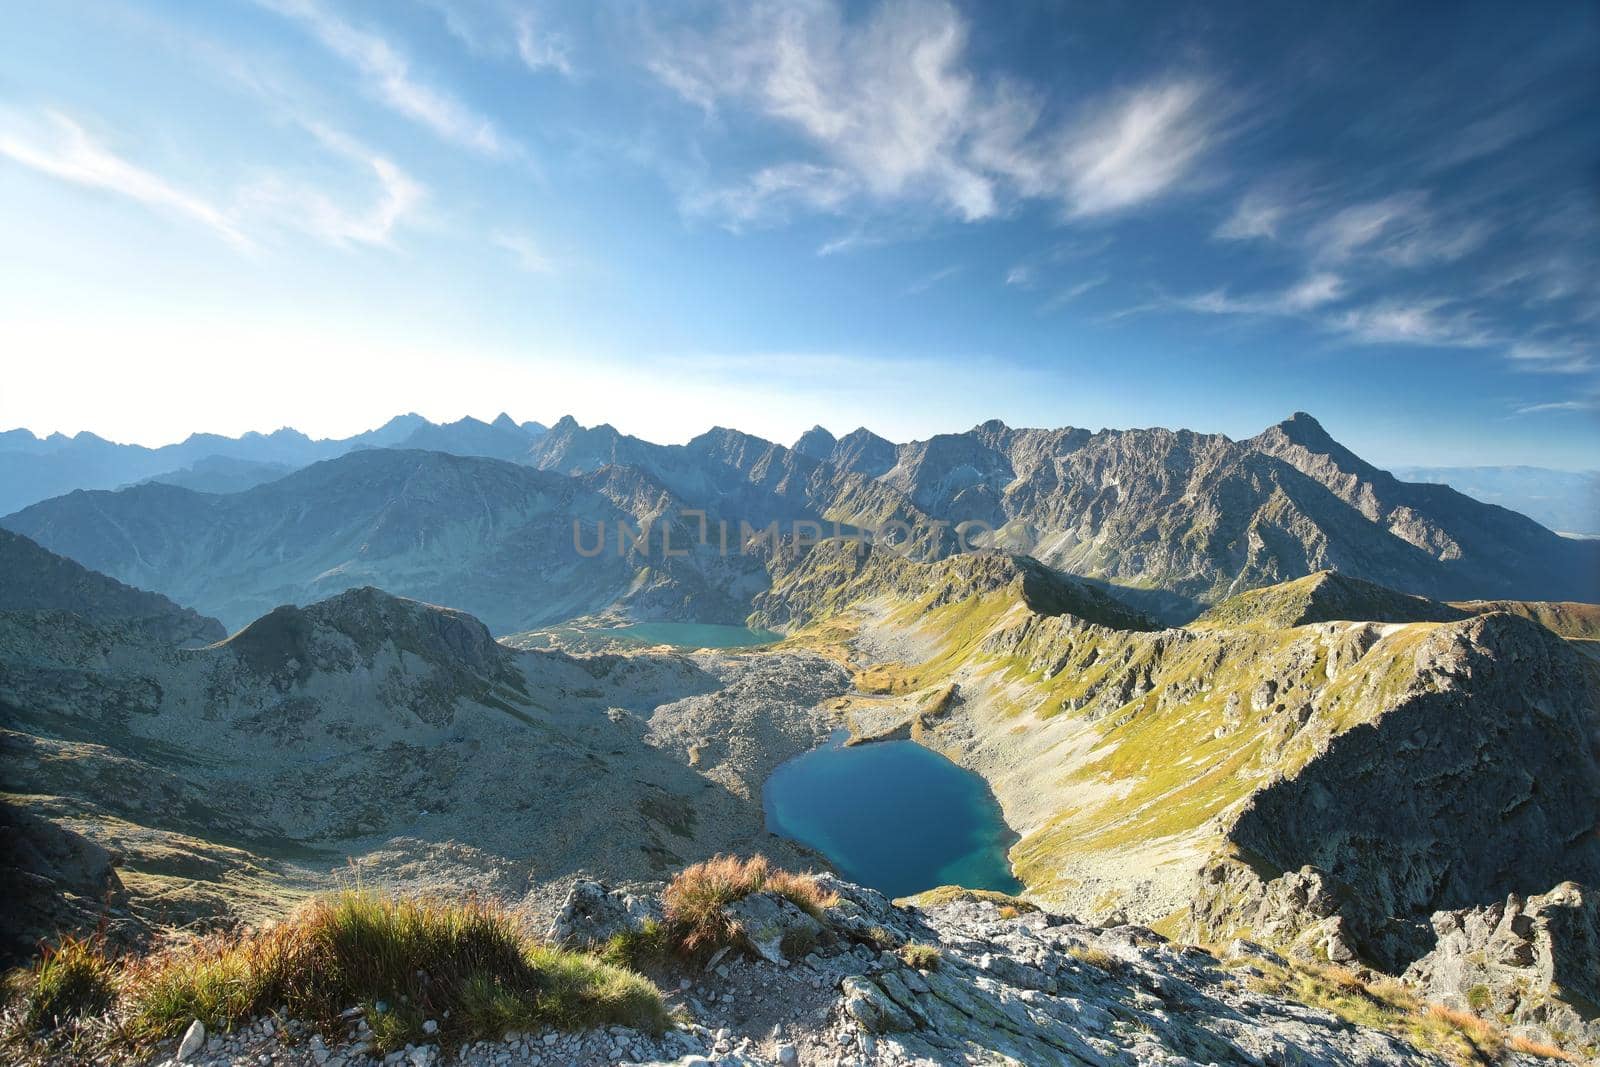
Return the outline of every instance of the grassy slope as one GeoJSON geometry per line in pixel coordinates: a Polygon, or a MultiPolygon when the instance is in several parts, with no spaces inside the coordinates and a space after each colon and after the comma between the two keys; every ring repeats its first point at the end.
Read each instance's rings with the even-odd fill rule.
{"type": "MultiPolygon", "coordinates": [[[[1189,629],[1154,633],[1097,625],[1069,615],[1042,615],[1021,594],[1020,583],[974,583],[971,565],[947,560],[928,565],[895,560],[893,582],[876,581],[865,563],[814,611],[813,621],[796,635],[800,642],[825,644],[848,640],[854,629],[848,610],[853,598],[892,604],[881,624],[931,637],[935,652],[921,662],[858,666],[857,683],[867,693],[916,694],[959,681],[981,733],[1037,734],[1037,744],[1071,753],[1052,768],[1053,814],[1027,830],[1010,855],[1016,871],[1032,891],[1049,896],[1066,887],[1063,873],[1069,862],[1099,856],[1115,859],[1134,847],[1221,850],[1228,815],[1273,776],[1295,774],[1335,734],[1382,716],[1415,684],[1417,650],[1442,623],[1416,622],[1387,625],[1278,626],[1271,620],[1286,604],[1299,612],[1316,599],[1312,578],[1251,593],[1232,602],[1231,615],[1254,605],[1269,616],[1259,623],[1225,625],[1217,617],[1189,629]]],[[[1405,609],[1433,614],[1431,602],[1390,594],[1405,609]]],[[[913,734],[939,748],[939,724],[922,724],[932,731],[913,734]]]]}

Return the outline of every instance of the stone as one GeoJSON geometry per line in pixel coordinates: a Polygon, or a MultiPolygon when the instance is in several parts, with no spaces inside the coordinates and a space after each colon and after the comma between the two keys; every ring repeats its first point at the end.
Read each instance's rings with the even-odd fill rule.
{"type": "Polygon", "coordinates": [[[557,944],[578,947],[590,947],[603,944],[616,934],[640,929],[648,921],[661,919],[661,907],[655,900],[613,891],[599,881],[580,879],[574,882],[562,907],[548,930],[547,939],[557,944]]]}
{"type": "Polygon", "coordinates": [[[908,1031],[916,1028],[916,1022],[877,985],[864,978],[848,977],[841,984],[843,1011],[859,1023],[864,1030],[871,1032],[908,1031]]]}
{"type": "Polygon", "coordinates": [[[738,927],[742,942],[761,958],[774,964],[788,959],[788,951],[808,952],[822,933],[821,924],[784,897],[763,892],[751,894],[726,906],[724,912],[738,927]]]}
{"type": "Polygon", "coordinates": [[[178,1062],[188,1062],[200,1052],[206,1041],[206,1030],[204,1024],[198,1019],[194,1019],[186,1030],[179,1044],[175,1057],[178,1062]]]}
{"type": "Polygon", "coordinates": [[[1600,903],[1592,892],[1567,881],[1544,894],[1524,898],[1512,893],[1504,901],[1483,907],[1436,912],[1430,921],[1436,937],[1434,948],[1409,966],[1402,978],[1426,998],[1453,1008],[1503,1020],[1524,1036],[1547,1042],[1564,1035],[1580,1044],[1600,1045],[1600,1021],[1584,1006],[1600,1000],[1600,903]]]}

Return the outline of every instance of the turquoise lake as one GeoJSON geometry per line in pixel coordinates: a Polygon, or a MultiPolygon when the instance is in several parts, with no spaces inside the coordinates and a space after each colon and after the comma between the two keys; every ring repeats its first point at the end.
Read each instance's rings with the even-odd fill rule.
{"type": "Polygon", "coordinates": [[[767,644],[782,640],[782,635],[769,631],[752,629],[740,626],[679,622],[644,622],[598,632],[603,636],[653,645],[664,644],[685,648],[734,648],[767,644]]]}
{"type": "Polygon", "coordinates": [[[929,749],[910,741],[889,741],[846,747],[842,730],[827,745],[782,764],[766,782],[763,800],[769,830],[822,852],[845,878],[897,898],[945,884],[1018,894],[1023,887],[1010,870],[1005,850],[1016,839],[1003,822],[999,806],[983,779],[929,749]]]}

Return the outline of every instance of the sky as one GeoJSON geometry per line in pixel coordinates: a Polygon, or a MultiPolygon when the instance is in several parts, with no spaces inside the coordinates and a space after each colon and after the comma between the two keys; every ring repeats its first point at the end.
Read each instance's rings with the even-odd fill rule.
{"type": "Polygon", "coordinates": [[[1178,426],[1245,437],[1301,409],[1375,463],[1600,465],[1600,5],[958,3],[936,0],[558,4],[549,0],[58,0],[5,6],[0,60],[0,424],[149,444],[292,425],[315,436],[347,436],[400,413],[600,422],[665,443],[723,424],[787,442],[813,424],[913,440],[999,418],[1014,426],[1178,426]]]}

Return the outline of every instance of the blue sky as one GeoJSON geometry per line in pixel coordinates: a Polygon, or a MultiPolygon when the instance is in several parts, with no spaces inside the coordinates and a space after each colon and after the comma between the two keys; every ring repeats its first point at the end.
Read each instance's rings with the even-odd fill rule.
{"type": "Polygon", "coordinates": [[[1014,425],[1179,426],[1246,436],[1300,408],[1376,462],[1593,465],[1600,452],[1600,125],[1600,27],[1594,5],[1267,4],[1263,5],[692,3],[559,4],[536,0],[217,0],[213,3],[62,0],[10,7],[0,53],[0,340],[6,366],[0,423],[149,442],[291,424],[318,435],[353,433],[398,412],[553,420],[565,413],[669,442],[721,423],[787,441],[813,423],[913,438],[998,417],[1014,425]]]}

